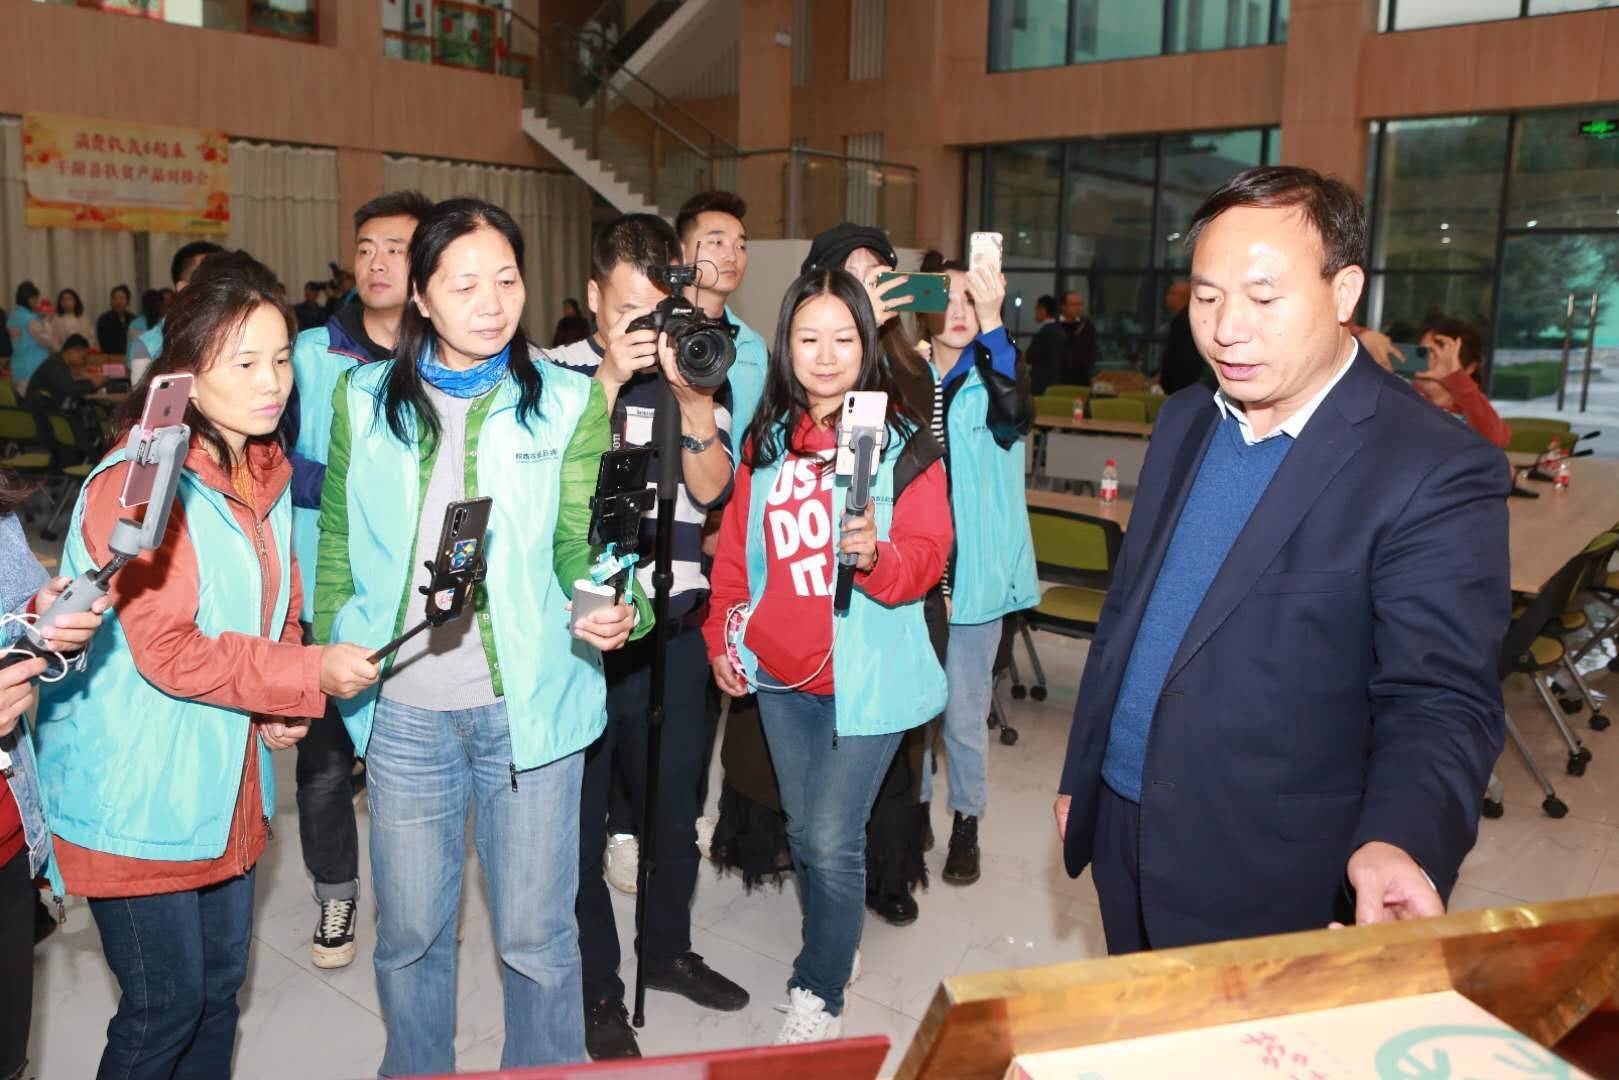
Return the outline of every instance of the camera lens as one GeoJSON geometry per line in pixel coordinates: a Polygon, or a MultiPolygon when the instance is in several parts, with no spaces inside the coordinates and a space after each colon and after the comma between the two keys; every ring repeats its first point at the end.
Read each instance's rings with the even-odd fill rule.
{"type": "Polygon", "coordinates": [[[676,351],[677,366],[688,383],[700,387],[718,387],[726,381],[728,371],[735,358],[734,344],[724,331],[714,326],[689,327],[679,339],[676,351]]]}

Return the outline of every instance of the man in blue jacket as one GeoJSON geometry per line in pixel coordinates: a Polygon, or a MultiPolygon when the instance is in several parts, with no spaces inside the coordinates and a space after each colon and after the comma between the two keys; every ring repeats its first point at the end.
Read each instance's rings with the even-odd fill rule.
{"type": "Polygon", "coordinates": [[[1349,328],[1363,288],[1366,229],[1362,200],[1343,184],[1302,168],[1266,167],[1244,172],[1206,201],[1191,224],[1193,335],[1218,378],[1219,392],[1195,385],[1172,397],[1160,415],[1079,693],[1056,812],[1069,874],[1091,865],[1111,954],[1305,929],[1439,915],[1476,836],[1481,795],[1503,741],[1504,713],[1496,665],[1510,605],[1506,503],[1511,477],[1500,452],[1384,371],[1354,341],[1349,328]]]}
{"type": "MultiPolygon", "coordinates": [[[[294,551],[302,576],[304,607],[300,617],[306,628],[313,622],[321,497],[330,439],[333,393],[342,374],[354,366],[385,360],[392,355],[408,295],[408,249],[418,221],[433,207],[432,201],[417,191],[390,192],[366,203],[354,213],[356,296],[341,303],[324,325],[299,333],[293,352],[295,386],[286,424],[293,442],[294,551]]],[[[333,709],[298,745],[296,775],[301,847],[305,865],[314,880],[319,911],[311,945],[311,961],[319,968],[347,967],[355,955],[354,927],[358,888],[358,840],[351,779],[357,759],[345,727],[333,709]]]]}

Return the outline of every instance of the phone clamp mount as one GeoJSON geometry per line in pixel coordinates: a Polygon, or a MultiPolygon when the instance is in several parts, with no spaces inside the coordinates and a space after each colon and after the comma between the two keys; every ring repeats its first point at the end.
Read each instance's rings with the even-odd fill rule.
{"type": "Polygon", "coordinates": [[[620,551],[618,542],[608,542],[602,554],[594,561],[589,570],[589,576],[592,583],[598,586],[612,584],[622,597],[631,569],[640,562],[640,555],[633,551],[620,551]]]}
{"type": "Polygon", "coordinates": [[[371,663],[379,664],[408,641],[427,629],[446,625],[462,614],[474,589],[486,579],[487,561],[481,557],[463,560],[455,559],[448,570],[440,571],[435,562],[430,560],[424,563],[429,575],[429,582],[416,590],[426,597],[424,618],[414,626],[368,657],[371,663]]]}
{"type": "MultiPolygon", "coordinates": [[[[867,513],[870,501],[870,483],[873,463],[885,442],[886,431],[880,429],[857,427],[840,433],[843,445],[850,450],[853,461],[849,487],[845,501],[844,518],[862,516],[867,513]]],[[[838,565],[833,608],[836,615],[846,615],[850,605],[855,572],[859,556],[838,552],[838,565]]]]}

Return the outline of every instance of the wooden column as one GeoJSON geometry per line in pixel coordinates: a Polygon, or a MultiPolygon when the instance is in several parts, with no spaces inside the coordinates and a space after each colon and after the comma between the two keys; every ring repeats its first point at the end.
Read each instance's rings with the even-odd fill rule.
{"type": "MultiPolygon", "coordinates": [[[[1378,0],[1293,0],[1286,47],[1281,136],[1282,160],[1338,176],[1358,191],[1364,189],[1368,162],[1368,123],[1360,114],[1358,94],[1362,49],[1375,34],[1378,0]]],[[[1402,79],[1406,75],[1398,70],[1373,73],[1374,78],[1402,79]]]]}

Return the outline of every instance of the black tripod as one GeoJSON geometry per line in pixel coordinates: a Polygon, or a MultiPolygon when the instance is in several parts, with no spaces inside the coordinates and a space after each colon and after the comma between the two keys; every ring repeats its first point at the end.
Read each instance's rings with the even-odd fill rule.
{"type": "Polygon", "coordinates": [[[666,662],[669,628],[667,616],[672,582],[672,535],[676,499],[680,481],[681,449],[681,417],[667,380],[659,378],[659,399],[654,418],[653,442],[656,449],[657,509],[653,581],[654,643],[648,704],[647,761],[640,828],[638,875],[635,914],[637,972],[634,995],[633,1025],[638,1028],[645,1026],[645,932],[648,883],[656,868],[656,825],[664,711],[666,662]]]}

